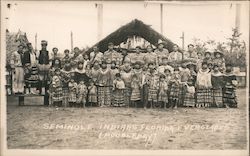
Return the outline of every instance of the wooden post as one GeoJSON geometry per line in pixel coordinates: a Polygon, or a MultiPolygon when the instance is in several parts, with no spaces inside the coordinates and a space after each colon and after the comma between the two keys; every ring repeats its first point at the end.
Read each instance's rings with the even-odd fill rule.
{"type": "Polygon", "coordinates": [[[236,9],[235,22],[235,27],[238,31],[239,33],[240,31],[240,16],[241,8],[241,4],[236,4],[236,9]]]}
{"type": "Polygon", "coordinates": [[[19,103],[18,101],[19,106],[23,106],[24,104],[24,96],[20,96],[18,97],[19,99],[19,103]]]}
{"type": "Polygon", "coordinates": [[[98,34],[97,35],[97,40],[100,41],[102,37],[103,31],[103,4],[96,4],[97,10],[97,30],[98,34]]]}
{"type": "Polygon", "coordinates": [[[49,105],[49,95],[46,90],[44,97],[44,105],[47,106],[49,105]]]}
{"type": "Polygon", "coordinates": [[[73,32],[71,30],[71,52],[73,52],[73,32]]]}
{"type": "Polygon", "coordinates": [[[35,52],[37,52],[37,32],[35,35],[35,52]]]}
{"type": "Polygon", "coordinates": [[[163,3],[161,3],[160,6],[160,18],[161,30],[161,34],[163,34],[163,3]]]}

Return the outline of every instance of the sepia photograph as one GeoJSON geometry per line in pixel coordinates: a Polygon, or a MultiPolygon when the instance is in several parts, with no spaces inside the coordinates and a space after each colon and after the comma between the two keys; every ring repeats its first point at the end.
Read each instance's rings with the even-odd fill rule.
{"type": "Polygon", "coordinates": [[[27,155],[140,155],[168,155],[245,156],[249,155],[249,23],[249,1],[68,1],[36,1],[28,0],[24,1],[2,0],[1,6],[1,151],[2,156],[27,155]]]}

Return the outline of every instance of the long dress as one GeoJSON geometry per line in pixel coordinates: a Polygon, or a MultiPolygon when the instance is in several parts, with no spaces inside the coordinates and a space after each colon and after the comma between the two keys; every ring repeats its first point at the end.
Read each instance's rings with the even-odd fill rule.
{"type": "Polygon", "coordinates": [[[85,104],[86,103],[87,93],[87,88],[85,84],[78,84],[77,87],[77,103],[81,104],[85,104]]]}
{"type": "Polygon", "coordinates": [[[97,103],[97,87],[94,85],[90,86],[88,88],[88,102],[93,103],[97,103]]]}
{"type": "Polygon", "coordinates": [[[51,99],[50,103],[51,101],[50,105],[53,104],[55,103],[53,102],[61,102],[63,99],[63,94],[61,81],[61,77],[56,75],[54,76],[53,76],[51,85],[50,86],[50,101],[51,99]]]}
{"type": "Polygon", "coordinates": [[[230,73],[225,73],[224,78],[225,85],[223,91],[223,100],[224,104],[228,104],[229,108],[230,107],[236,108],[237,107],[237,103],[236,88],[235,84],[237,83],[236,78],[236,76],[234,74],[230,73]]]}
{"type": "Polygon", "coordinates": [[[70,82],[68,83],[69,91],[69,96],[68,101],[70,102],[74,102],[72,103],[77,102],[77,83],[75,82],[70,82]]]}
{"type": "Polygon", "coordinates": [[[178,104],[180,100],[181,95],[180,86],[181,86],[180,82],[181,84],[180,79],[180,75],[178,74],[173,74],[171,80],[169,80],[169,98],[171,101],[175,101],[178,104]]]}
{"type": "Polygon", "coordinates": [[[201,68],[197,74],[196,88],[197,90],[197,105],[198,107],[202,106],[206,107],[210,107],[212,103],[212,94],[211,90],[212,86],[211,81],[211,72],[209,72],[209,69],[208,69],[204,71],[201,68]]]}
{"type": "Polygon", "coordinates": [[[185,93],[183,105],[189,107],[189,106],[194,107],[195,107],[195,87],[192,85],[187,85],[189,84],[185,85],[185,93]]]}
{"type": "Polygon", "coordinates": [[[71,74],[71,70],[67,71],[68,70],[62,70],[61,74],[62,76],[61,75],[62,80],[62,84],[63,96],[63,104],[64,106],[68,106],[69,93],[69,89],[68,84],[70,80],[71,74]]]}
{"type": "Polygon", "coordinates": [[[97,80],[98,88],[97,87],[98,93],[98,105],[101,106],[110,106],[111,104],[111,100],[110,83],[110,79],[111,75],[110,74],[110,70],[108,69],[104,69],[99,70],[99,72],[97,80]]]}
{"type": "Polygon", "coordinates": [[[130,71],[127,72],[123,71],[125,72],[121,72],[121,77],[125,84],[124,97],[125,95],[125,104],[128,105],[129,105],[130,101],[131,91],[131,86],[132,76],[132,72],[130,71]]]}
{"type": "Polygon", "coordinates": [[[125,106],[124,100],[124,96],[125,84],[123,80],[114,80],[113,83],[113,89],[114,87],[113,96],[113,106],[120,107],[125,106]]]}
{"type": "Polygon", "coordinates": [[[139,78],[134,78],[133,80],[132,78],[131,87],[132,91],[131,94],[131,101],[137,101],[141,100],[141,95],[140,82],[139,78]]]}
{"type": "Polygon", "coordinates": [[[146,82],[147,80],[146,84],[147,82],[149,87],[148,97],[148,101],[158,102],[157,101],[157,90],[158,92],[157,84],[159,79],[157,75],[156,76],[156,72],[152,72],[154,73],[148,73],[148,75],[146,77],[146,82]]]}
{"type": "Polygon", "coordinates": [[[212,78],[211,76],[212,86],[213,87],[212,90],[213,102],[213,106],[218,107],[223,107],[223,94],[222,90],[224,85],[223,76],[223,74],[219,71],[217,72],[212,72],[212,78]]]}
{"type": "Polygon", "coordinates": [[[168,103],[168,83],[165,81],[161,82],[163,81],[159,81],[158,85],[159,89],[158,94],[158,102],[163,102],[168,103]]]}

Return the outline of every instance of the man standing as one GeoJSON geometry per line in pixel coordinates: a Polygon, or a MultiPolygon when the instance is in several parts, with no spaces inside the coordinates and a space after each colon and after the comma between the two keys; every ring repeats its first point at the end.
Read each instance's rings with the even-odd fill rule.
{"type": "Polygon", "coordinates": [[[23,46],[21,45],[19,45],[18,48],[19,49],[12,54],[10,63],[13,71],[13,82],[12,89],[14,94],[22,94],[24,91],[24,73],[22,56],[23,54],[23,46]]]}
{"type": "Polygon", "coordinates": [[[164,48],[164,46],[163,42],[160,42],[158,45],[158,47],[155,51],[155,52],[157,55],[158,56],[157,63],[159,66],[162,62],[162,58],[164,57],[164,58],[169,56],[169,51],[168,50],[164,48]]]}
{"type": "Polygon", "coordinates": [[[119,58],[121,58],[121,55],[117,52],[114,50],[114,45],[111,41],[108,45],[108,50],[106,52],[105,51],[103,56],[104,62],[105,60],[110,67],[111,62],[114,61],[117,63],[115,64],[120,64],[119,62],[119,58]]]}
{"type": "Polygon", "coordinates": [[[198,59],[198,56],[196,50],[195,52],[194,45],[193,44],[189,44],[188,47],[188,51],[184,53],[184,59],[198,59]]]}
{"type": "Polygon", "coordinates": [[[103,53],[100,52],[98,47],[96,46],[93,47],[93,52],[90,53],[90,64],[93,65],[95,61],[97,61],[101,62],[103,58],[103,53]]]}
{"type": "Polygon", "coordinates": [[[49,61],[49,52],[47,50],[47,41],[43,40],[41,42],[42,49],[41,49],[38,57],[39,69],[40,73],[39,71],[40,84],[39,86],[40,92],[41,95],[42,91],[42,87],[45,87],[45,93],[47,88],[48,90],[48,83],[47,85],[48,78],[48,74],[50,66],[49,61]]]}
{"type": "MultiPolygon", "coordinates": [[[[31,43],[27,43],[27,50],[24,52],[23,57],[23,62],[25,69],[28,72],[25,72],[25,82],[27,82],[26,85],[26,94],[30,91],[28,90],[27,90],[30,86],[31,84],[29,83],[37,83],[38,79],[33,79],[38,76],[37,75],[38,70],[37,67],[37,62],[36,53],[34,51],[31,43]],[[36,76],[34,76],[35,75],[36,73],[36,76]],[[33,77],[32,76],[33,74],[33,77]],[[30,79],[32,80],[29,80],[30,79]]],[[[33,87],[31,90],[32,95],[33,94],[35,94],[35,90],[33,87]]]]}

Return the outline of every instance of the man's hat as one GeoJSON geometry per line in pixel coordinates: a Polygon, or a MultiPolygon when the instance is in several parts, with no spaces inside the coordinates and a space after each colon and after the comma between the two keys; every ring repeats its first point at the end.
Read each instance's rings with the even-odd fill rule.
{"type": "Polygon", "coordinates": [[[47,45],[47,41],[43,40],[41,41],[41,45],[47,45]]]}
{"type": "Polygon", "coordinates": [[[221,54],[219,55],[224,56],[224,55],[220,50],[219,52],[218,50],[214,52],[214,56],[216,56],[217,54],[221,54]]]}
{"type": "Polygon", "coordinates": [[[113,45],[114,45],[111,41],[110,43],[109,41],[108,46],[113,45]]]}
{"type": "Polygon", "coordinates": [[[195,46],[193,44],[189,44],[188,47],[192,46],[193,47],[195,46]]]}
{"type": "Polygon", "coordinates": [[[205,55],[209,54],[212,55],[212,53],[208,51],[207,52],[206,50],[205,55]]]}

